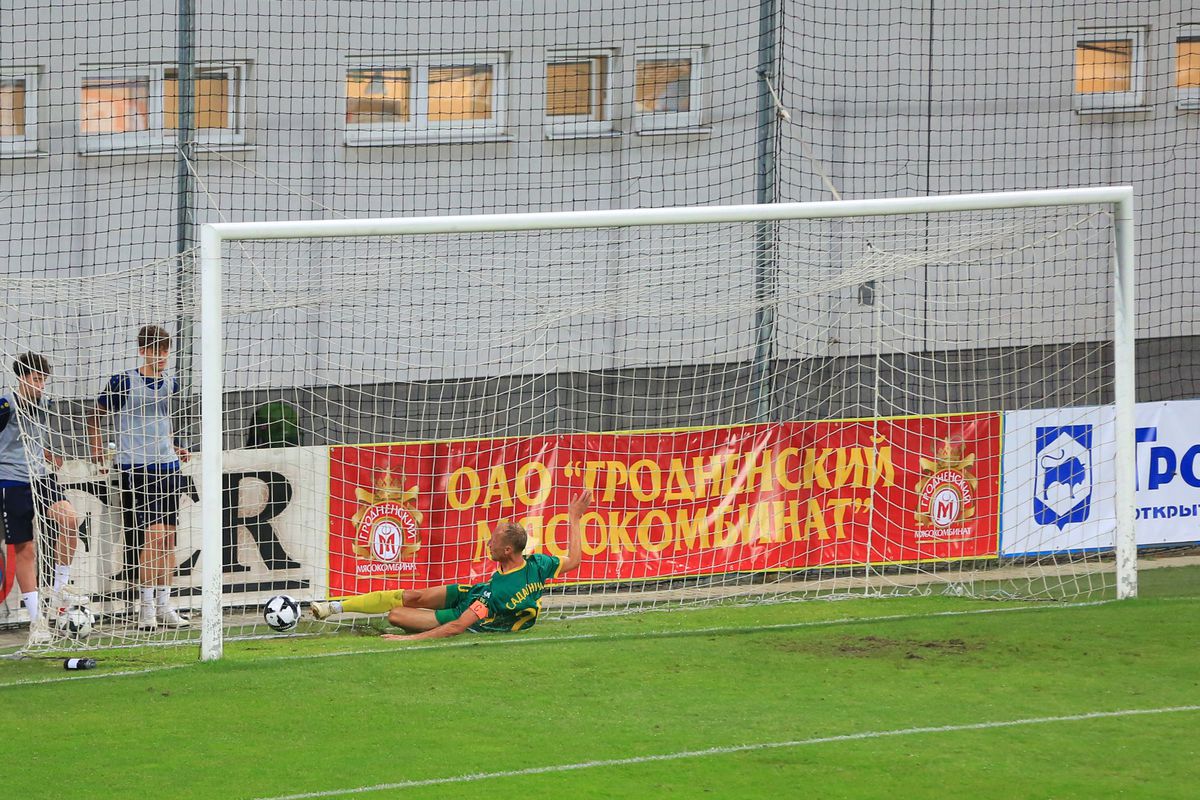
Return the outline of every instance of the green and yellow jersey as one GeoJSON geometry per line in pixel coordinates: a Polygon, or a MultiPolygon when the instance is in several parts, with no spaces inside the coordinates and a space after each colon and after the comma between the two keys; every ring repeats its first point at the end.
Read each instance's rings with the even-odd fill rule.
{"type": "Polygon", "coordinates": [[[542,554],[526,556],[524,564],[507,572],[496,571],[488,582],[471,586],[453,585],[447,588],[446,608],[437,612],[440,625],[460,616],[469,609],[482,617],[469,628],[477,632],[513,632],[526,630],[534,625],[540,610],[540,600],[545,588],[545,582],[559,575],[562,563],[558,557],[542,554]]]}

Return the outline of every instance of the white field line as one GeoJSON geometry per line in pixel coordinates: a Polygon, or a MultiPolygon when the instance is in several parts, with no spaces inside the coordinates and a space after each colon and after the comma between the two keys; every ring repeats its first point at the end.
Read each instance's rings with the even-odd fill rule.
{"type": "MultiPolygon", "coordinates": [[[[913,614],[902,614],[855,617],[753,626],[725,626],[652,632],[585,634],[539,637],[478,634],[466,635],[454,640],[420,644],[404,644],[389,648],[375,648],[318,653],[258,657],[254,663],[302,661],[349,656],[376,655],[399,655],[412,652],[467,647],[493,647],[581,641],[608,641],[688,637],[701,635],[742,634],[869,623],[1016,612],[1034,612],[1047,610],[1090,607],[1119,602],[1114,599],[1063,605],[1033,605],[913,614]]],[[[143,669],[66,675],[49,678],[26,679],[0,683],[0,689],[92,679],[142,675],[194,666],[200,661],[149,667],[143,669]]],[[[91,656],[103,660],[103,653],[91,656]]]]}
{"type": "MultiPolygon", "coordinates": [[[[182,664],[160,665],[141,669],[125,670],[110,672],[96,672],[72,673],[64,676],[24,680],[7,683],[0,683],[0,689],[21,686],[59,683],[71,681],[142,675],[183,668],[192,666],[192,662],[182,664]]],[[[68,658],[74,658],[79,656],[62,656],[62,658],[56,657],[52,660],[64,660],[68,658]]]]}
{"type": "Polygon", "coordinates": [[[963,724],[873,731],[777,742],[764,742],[640,756],[534,767],[517,770],[465,774],[446,777],[404,781],[366,786],[278,796],[258,800],[304,800],[390,790],[469,783],[493,779],[547,774],[695,758],[832,743],[877,739],[888,737],[995,729],[1030,725],[1147,715],[1200,711],[1200,704],[1146,709],[1133,709],[963,724]]]}

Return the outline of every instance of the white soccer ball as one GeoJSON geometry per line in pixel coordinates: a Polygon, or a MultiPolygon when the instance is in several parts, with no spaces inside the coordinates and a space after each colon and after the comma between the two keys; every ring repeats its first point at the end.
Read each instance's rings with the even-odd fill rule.
{"type": "Polygon", "coordinates": [[[90,634],[93,628],[93,616],[89,608],[85,605],[74,605],[67,608],[61,613],[57,622],[58,630],[68,636],[77,639],[84,639],[90,634]]]}
{"type": "Polygon", "coordinates": [[[293,598],[287,595],[277,595],[268,600],[263,609],[264,620],[270,628],[278,632],[286,632],[295,628],[300,618],[300,610],[298,602],[293,598]]]}

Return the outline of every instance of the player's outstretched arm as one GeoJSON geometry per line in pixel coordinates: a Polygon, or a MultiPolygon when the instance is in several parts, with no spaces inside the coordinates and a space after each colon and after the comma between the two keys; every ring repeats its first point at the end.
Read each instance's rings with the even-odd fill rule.
{"type": "Polygon", "coordinates": [[[384,634],[381,638],[398,641],[413,641],[429,639],[448,638],[464,633],[479,620],[484,618],[481,614],[486,616],[486,606],[480,601],[476,601],[458,618],[430,630],[410,635],[384,634]]]}
{"type": "Polygon", "coordinates": [[[572,499],[568,505],[568,551],[566,556],[563,560],[558,575],[563,575],[577,568],[582,560],[582,518],[590,506],[592,495],[591,490],[584,490],[581,494],[572,499]]]}

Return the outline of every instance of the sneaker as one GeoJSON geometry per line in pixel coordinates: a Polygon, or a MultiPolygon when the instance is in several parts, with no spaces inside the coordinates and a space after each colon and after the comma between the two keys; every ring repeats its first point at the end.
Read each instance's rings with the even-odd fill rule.
{"type": "Polygon", "coordinates": [[[44,612],[38,619],[30,624],[28,644],[32,646],[52,644],[55,640],[55,636],[50,632],[50,621],[44,612]]]}
{"type": "Polygon", "coordinates": [[[154,631],[157,627],[157,620],[153,606],[142,605],[138,617],[138,629],[142,631],[154,631]]]}
{"type": "Polygon", "coordinates": [[[74,584],[68,583],[58,595],[58,599],[63,607],[69,607],[73,606],[84,607],[90,605],[90,596],[86,594],[79,592],[74,584]]]}
{"type": "Polygon", "coordinates": [[[158,624],[168,628],[176,628],[189,627],[190,621],[183,617],[174,609],[160,607],[157,611],[156,619],[158,624]]]}
{"type": "Polygon", "coordinates": [[[27,644],[30,646],[44,646],[52,644],[56,639],[43,624],[35,624],[30,630],[27,644]]]}
{"type": "Polygon", "coordinates": [[[313,617],[318,620],[323,620],[329,617],[333,613],[330,602],[314,601],[310,605],[310,611],[313,617]]]}
{"type": "Polygon", "coordinates": [[[56,595],[42,595],[40,603],[40,608],[41,616],[38,624],[46,628],[57,628],[59,619],[66,609],[61,603],[60,598],[56,595]]]}
{"type": "Polygon", "coordinates": [[[69,584],[63,590],[57,591],[50,590],[47,601],[44,605],[43,610],[50,622],[51,626],[57,627],[59,618],[69,609],[73,607],[87,607],[91,598],[88,595],[77,593],[73,585],[69,584]]]}

